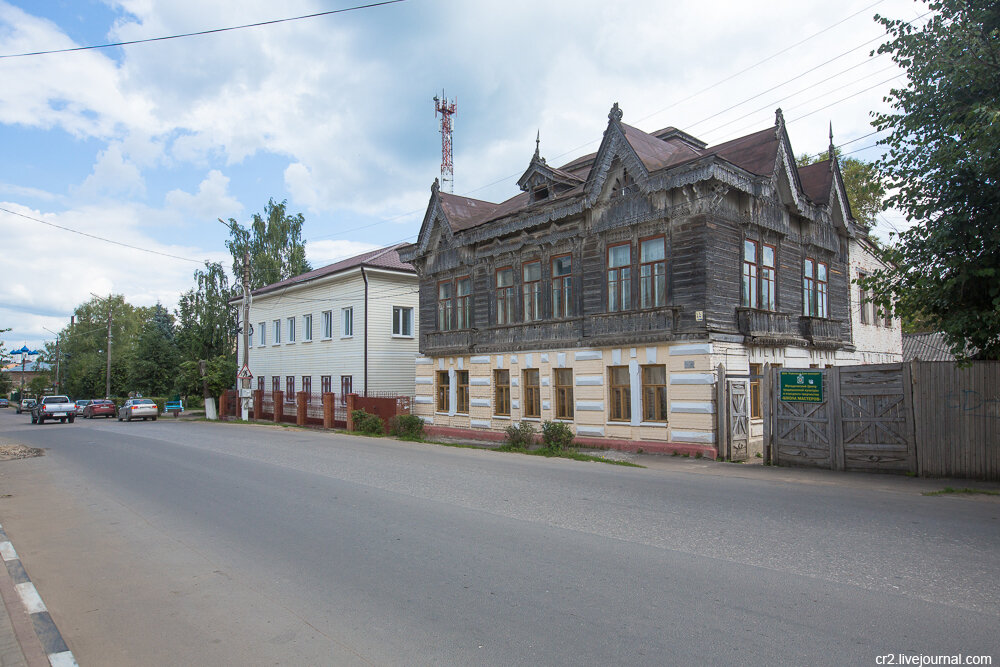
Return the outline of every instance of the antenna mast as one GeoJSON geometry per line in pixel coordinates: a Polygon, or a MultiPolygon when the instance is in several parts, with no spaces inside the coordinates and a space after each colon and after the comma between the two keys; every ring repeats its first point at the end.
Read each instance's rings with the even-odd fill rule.
{"type": "Polygon", "coordinates": [[[457,99],[448,101],[442,89],[441,97],[435,96],[433,100],[435,104],[435,118],[440,114],[440,130],[442,138],[441,186],[446,192],[453,193],[454,174],[452,144],[452,136],[453,132],[452,117],[457,111],[457,99]]]}

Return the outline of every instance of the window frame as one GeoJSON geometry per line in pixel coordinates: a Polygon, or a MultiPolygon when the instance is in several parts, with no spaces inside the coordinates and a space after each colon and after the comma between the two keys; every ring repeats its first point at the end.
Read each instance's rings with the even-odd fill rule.
{"type": "Polygon", "coordinates": [[[303,320],[304,324],[303,329],[303,342],[311,342],[313,339],[313,316],[311,313],[303,316],[303,320]]]}
{"type": "Polygon", "coordinates": [[[661,234],[639,239],[639,252],[639,305],[639,309],[650,309],[663,307],[667,305],[667,252],[666,236],[661,234]],[[662,244],[663,258],[644,262],[642,256],[644,243],[660,240],[662,244]],[[652,284],[654,295],[649,304],[646,303],[647,287],[647,282],[652,284]],[[649,276],[644,275],[644,269],[648,267],[656,268],[658,266],[662,267],[662,273],[651,272],[649,276]],[[655,298],[657,284],[660,286],[659,293],[660,299],[655,298]]]}
{"type": "Polygon", "coordinates": [[[332,393],[332,375],[321,375],[321,394],[332,393]]]}
{"type": "Polygon", "coordinates": [[[280,318],[273,320],[273,338],[272,345],[281,345],[281,322],[280,318]]]}
{"type": "Polygon", "coordinates": [[[806,257],[803,261],[803,316],[825,319],[829,319],[829,266],[827,262],[817,260],[811,257],[806,257]],[[822,266],[823,279],[819,278],[822,266]]]}
{"type": "Polygon", "coordinates": [[[522,322],[529,322],[539,321],[543,319],[542,288],[542,265],[540,259],[532,259],[521,264],[522,282],[522,322]],[[529,281],[526,274],[529,267],[537,267],[537,278],[529,281]]]}
{"type": "Polygon", "coordinates": [[[409,306],[393,306],[392,325],[392,336],[400,338],[413,338],[413,307],[409,306]],[[408,312],[408,319],[403,317],[404,312],[408,312]],[[403,328],[404,319],[408,327],[403,328]]]}
{"type": "Polygon", "coordinates": [[[777,245],[749,238],[744,238],[741,280],[741,306],[775,313],[777,306],[776,290],[777,286],[777,263],[778,252],[777,245]],[[747,258],[748,245],[754,247],[754,257],[752,261],[747,258]],[[771,264],[767,263],[765,259],[768,250],[771,255],[771,264]]]}
{"type": "Polygon", "coordinates": [[[275,393],[281,391],[280,376],[274,375],[272,378],[272,393],[275,393]]]}
{"type": "Polygon", "coordinates": [[[631,378],[629,366],[608,366],[608,383],[610,404],[608,414],[608,422],[631,422],[631,378]],[[615,371],[624,370],[626,382],[622,384],[615,384],[615,371]]]}
{"type": "Polygon", "coordinates": [[[333,337],[333,318],[332,320],[333,309],[330,310],[322,311],[323,323],[323,333],[322,340],[331,340],[333,337]]]}
{"type": "Polygon", "coordinates": [[[472,316],[473,282],[470,275],[456,277],[453,291],[455,295],[454,322],[456,330],[472,329],[472,316]],[[465,294],[461,294],[461,288],[464,283],[468,285],[468,292],[465,294]]]}
{"type": "Polygon", "coordinates": [[[667,400],[667,384],[669,380],[665,364],[649,364],[640,366],[640,378],[642,397],[642,422],[667,423],[669,415],[669,408],[667,400]],[[647,371],[654,371],[661,370],[663,374],[663,383],[647,382],[647,371]]]}
{"type": "Polygon", "coordinates": [[[292,344],[296,342],[296,316],[286,317],[288,332],[288,337],[287,344],[292,344]]]}
{"type": "Polygon", "coordinates": [[[454,282],[450,279],[437,282],[437,322],[439,331],[449,331],[454,330],[454,282]],[[442,298],[442,288],[447,288],[447,295],[442,298]]]}
{"type": "Polygon", "coordinates": [[[626,312],[632,310],[631,289],[631,271],[632,265],[631,240],[608,245],[606,249],[606,260],[607,312],[626,312]],[[611,267],[611,257],[613,249],[623,247],[628,247],[628,260],[624,265],[611,267]]]}
{"type": "Polygon", "coordinates": [[[455,370],[456,386],[456,414],[468,415],[470,406],[469,385],[469,370],[455,370]]]}
{"type": "Polygon", "coordinates": [[[341,320],[341,338],[351,338],[354,336],[353,329],[353,324],[354,320],[353,315],[353,306],[349,306],[347,307],[342,307],[341,310],[342,315],[341,320]]]}
{"type": "Polygon", "coordinates": [[[494,287],[496,299],[496,325],[507,325],[515,323],[514,316],[517,311],[516,306],[516,295],[514,275],[514,268],[511,264],[507,266],[499,267],[494,271],[494,287]],[[501,274],[509,271],[510,277],[510,285],[500,286],[500,278],[501,274]]]}
{"type": "Polygon", "coordinates": [[[289,402],[294,401],[295,393],[295,388],[296,384],[294,375],[286,375],[285,392],[285,402],[289,402]],[[291,400],[290,401],[289,396],[292,396],[291,400]]]}
{"type": "Polygon", "coordinates": [[[575,313],[573,298],[573,262],[572,253],[563,253],[550,257],[550,266],[552,317],[558,319],[573,317],[575,313]],[[555,266],[557,261],[569,259],[569,272],[564,274],[556,274],[555,266]]]}
{"type": "Polygon", "coordinates": [[[511,413],[510,390],[510,374],[509,369],[493,369],[494,399],[494,416],[510,417],[511,413]],[[506,382],[502,384],[499,380],[502,373],[506,378],[506,382]]]}
{"type": "Polygon", "coordinates": [[[346,405],[347,401],[347,396],[354,393],[353,390],[353,375],[341,375],[341,403],[346,405]]]}
{"type": "Polygon", "coordinates": [[[763,364],[757,363],[749,363],[750,392],[749,399],[749,419],[756,420],[762,419],[761,379],[763,375],[763,364]]]}
{"type": "Polygon", "coordinates": [[[302,390],[306,395],[306,403],[308,404],[312,402],[311,381],[311,376],[307,375],[302,375],[302,390]]]}
{"type": "Polygon", "coordinates": [[[553,382],[555,401],[555,406],[554,415],[555,419],[567,420],[571,421],[574,419],[575,411],[573,387],[574,376],[573,369],[569,368],[557,368],[553,370],[553,382]],[[561,382],[560,375],[568,374],[568,383],[561,382]]]}
{"type": "Polygon", "coordinates": [[[523,418],[536,419],[541,419],[540,372],[538,368],[522,369],[522,395],[523,403],[521,407],[521,414],[523,418]],[[533,382],[529,382],[529,377],[533,379],[533,382]]]}
{"type": "Polygon", "coordinates": [[[449,398],[450,396],[450,373],[446,370],[438,370],[435,375],[436,402],[435,403],[436,412],[441,412],[445,413],[449,412],[450,404],[449,398]]]}
{"type": "Polygon", "coordinates": [[[259,335],[259,341],[258,345],[262,347],[266,345],[266,322],[260,322],[259,325],[260,334],[259,335]]]}

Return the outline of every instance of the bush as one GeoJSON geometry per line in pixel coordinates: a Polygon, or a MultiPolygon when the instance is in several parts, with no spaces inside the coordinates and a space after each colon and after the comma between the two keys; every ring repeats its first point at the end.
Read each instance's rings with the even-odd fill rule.
{"type": "Polygon", "coordinates": [[[512,449],[523,450],[527,449],[532,445],[536,431],[533,425],[527,422],[523,421],[515,425],[508,426],[506,429],[505,447],[512,449]]]}
{"type": "Polygon", "coordinates": [[[405,439],[419,439],[423,436],[424,430],[424,423],[422,419],[415,415],[396,415],[389,420],[389,434],[395,436],[405,439]]]}
{"type": "Polygon", "coordinates": [[[552,421],[545,421],[542,425],[542,438],[543,446],[554,451],[558,451],[573,446],[574,435],[568,425],[564,423],[552,421]]]}
{"type": "Polygon", "coordinates": [[[355,410],[351,413],[355,432],[360,432],[367,435],[380,435],[384,434],[384,423],[382,419],[376,415],[370,414],[362,410],[355,410]]]}

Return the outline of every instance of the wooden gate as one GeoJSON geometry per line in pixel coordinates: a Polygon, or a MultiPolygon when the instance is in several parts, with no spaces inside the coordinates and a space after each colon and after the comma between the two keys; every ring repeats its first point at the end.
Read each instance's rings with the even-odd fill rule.
{"type": "Polygon", "coordinates": [[[916,470],[916,453],[908,366],[903,364],[835,367],[823,369],[791,369],[777,368],[771,370],[769,397],[771,418],[768,425],[775,463],[811,466],[841,470],[906,472],[916,470]],[[815,396],[790,400],[782,391],[782,375],[788,381],[797,374],[821,377],[819,400],[815,396]]]}
{"type": "Polygon", "coordinates": [[[749,382],[744,379],[726,379],[727,397],[727,418],[728,422],[726,450],[725,455],[728,460],[746,460],[748,456],[749,434],[749,382]]]}

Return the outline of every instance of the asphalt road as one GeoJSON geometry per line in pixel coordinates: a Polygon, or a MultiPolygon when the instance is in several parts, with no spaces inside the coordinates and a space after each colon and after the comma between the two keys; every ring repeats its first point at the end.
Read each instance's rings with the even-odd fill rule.
{"type": "Polygon", "coordinates": [[[920,495],[920,480],[881,480],[841,475],[731,474],[732,465],[671,460],[648,470],[260,426],[164,421],[125,424],[111,420],[32,426],[25,417],[0,410],[0,441],[46,448],[45,457],[0,463],[0,520],[80,665],[320,664],[453,665],[874,664],[880,654],[987,655],[1000,662],[1000,500],[920,495]]]}

